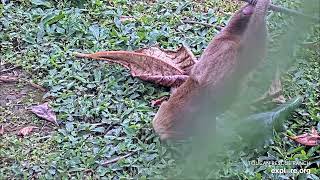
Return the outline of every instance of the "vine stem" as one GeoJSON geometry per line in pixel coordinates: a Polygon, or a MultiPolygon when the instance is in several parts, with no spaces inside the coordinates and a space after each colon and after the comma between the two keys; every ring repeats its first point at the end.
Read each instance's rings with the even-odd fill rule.
{"type": "MultiPolygon", "coordinates": [[[[320,20],[319,18],[310,16],[298,11],[294,10],[279,6],[272,4],[271,4],[269,8],[269,9],[274,11],[276,12],[280,12],[288,14],[294,16],[299,16],[312,20],[318,21],[320,20]]],[[[248,3],[251,3],[256,1],[248,0],[240,0],[248,3]]]]}

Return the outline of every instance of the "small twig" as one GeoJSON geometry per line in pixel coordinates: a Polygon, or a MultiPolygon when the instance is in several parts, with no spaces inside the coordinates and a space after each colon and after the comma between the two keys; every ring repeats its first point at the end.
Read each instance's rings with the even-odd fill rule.
{"type": "MultiPolygon", "coordinates": [[[[315,156],[317,157],[311,157],[307,160],[310,162],[316,160],[320,160],[319,156],[315,156]]],[[[310,166],[310,165],[309,164],[309,166],[310,166]]]]}
{"type": "Polygon", "coordinates": [[[108,160],[102,163],[101,165],[104,166],[114,163],[118,161],[126,158],[131,156],[137,152],[135,151],[136,152],[131,152],[123,156],[120,156],[110,160],[108,160]]]}
{"type": "Polygon", "coordinates": [[[6,83],[10,83],[17,82],[19,81],[17,77],[4,76],[0,76],[0,84],[2,82],[6,83]]]}
{"type": "Polygon", "coordinates": [[[5,70],[0,71],[0,75],[1,74],[8,72],[17,68],[22,67],[20,66],[15,66],[7,69],[3,69],[5,70]]]}
{"type": "Polygon", "coordinates": [[[9,63],[5,63],[4,60],[3,62],[1,58],[0,61],[0,68],[2,66],[11,65],[9,63]]]}
{"type": "Polygon", "coordinates": [[[213,27],[218,30],[220,31],[223,27],[220,26],[207,23],[194,21],[188,20],[182,20],[183,23],[192,24],[197,24],[209,27],[213,27]]]}
{"type": "Polygon", "coordinates": [[[277,91],[279,92],[276,92],[272,94],[271,94],[268,92],[266,92],[263,96],[258,98],[252,102],[252,105],[259,104],[265,101],[274,99],[275,98],[276,98],[282,94],[282,91],[277,91]]]}
{"type": "Polygon", "coordinates": [[[38,89],[43,92],[46,92],[46,89],[39,85],[27,80],[24,79],[20,79],[19,81],[18,77],[2,76],[0,76],[0,83],[13,83],[22,82],[26,83],[35,88],[38,89]]]}
{"type": "Polygon", "coordinates": [[[308,48],[312,48],[320,45],[319,42],[315,41],[313,42],[303,42],[301,45],[304,47],[308,48]]]}
{"type": "Polygon", "coordinates": [[[46,92],[47,90],[41,86],[30,81],[26,81],[29,85],[37,89],[38,89],[43,92],[46,92]]]}
{"type": "Polygon", "coordinates": [[[51,138],[53,136],[51,134],[49,135],[37,138],[37,141],[47,140],[51,138]]]}
{"type": "Polygon", "coordinates": [[[75,169],[68,171],[69,173],[73,174],[77,172],[83,172],[88,173],[89,172],[93,173],[94,171],[92,169],[78,168],[76,169],[75,169]]]}
{"type": "Polygon", "coordinates": [[[9,105],[3,105],[3,107],[10,107],[19,106],[17,107],[23,106],[27,106],[27,104],[11,104],[9,105]]]}

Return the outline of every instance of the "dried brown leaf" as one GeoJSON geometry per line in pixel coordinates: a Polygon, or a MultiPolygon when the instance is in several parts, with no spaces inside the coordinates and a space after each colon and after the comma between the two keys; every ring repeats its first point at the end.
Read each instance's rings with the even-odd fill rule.
{"type": "Polygon", "coordinates": [[[99,52],[91,54],[86,54],[76,53],[77,57],[94,59],[97,60],[102,60],[120,64],[127,68],[131,71],[132,76],[137,77],[143,80],[155,83],[161,85],[171,87],[178,87],[187,79],[191,69],[196,62],[196,59],[190,50],[187,47],[183,46],[175,51],[165,50],[155,47],[146,48],[134,51],[135,52],[121,51],[109,51],[99,52]]]}
{"type": "Polygon", "coordinates": [[[48,106],[48,103],[45,103],[37,106],[33,106],[31,107],[31,111],[39,117],[43,118],[44,119],[57,125],[58,125],[56,118],[56,116],[52,109],[48,106]]]}
{"type": "Polygon", "coordinates": [[[25,136],[31,133],[33,129],[38,128],[35,126],[27,126],[29,127],[25,127],[21,129],[20,130],[18,133],[18,135],[25,136]]]}
{"type": "Polygon", "coordinates": [[[293,140],[297,142],[306,146],[316,146],[320,145],[320,137],[316,129],[314,128],[312,128],[311,133],[307,133],[300,135],[291,137],[289,137],[293,140]]]}
{"type": "Polygon", "coordinates": [[[4,133],[4,126],[2,125],[0,125],[0,135],[3,135],[4,133]]]}
{"type": "Polygon", "coordinates": [[[280,79],[280,75],[279,71],[277,71],[275,79],[273,80],[269,90],[268,93],[269,97],[271,97],[273,102],[277,103],[281,103],[281,104],[286,102],[286,100],[282,94],[282,84],[280,79]]]}
{"type": "Polygon", "coordinates": [[[152,107],[159,106],[170,97],[166,96],[163,96],[163,97],[156,99],[152,100],[151,103],[152,107]]]}
{"type": "Polygon", "coordinates": [[[188,75],[190,73],[191,69],[193,66],[197,61],[196,57],[193,54],[190,49],[185,46],[181,46],[178,50],[175,51],[171,50],[166,50],[156,47],[145,48],[137,50],[136,52],[142,53],[150,56],[155,57],[164,61],[176,68],[181,70],[183,73],[188,75]]]}
{"type": "Polygon", "coordinates": [[[282,104],[286,102],[286,100],[284,96],[282,94],[282,84],[280,78],[280,74],[278,70],[277,71],[275,77],[270,86],[268,91],[262,96],[256,100],[255,101],[254,103],[262,103],[260,102],[271,100],[272,102],[282,104]]]}
{"type": "Polygon", "coordinates": [[[135,21],[135,18],[131,16],[121,16],[120,19],[121,22],[131,21],[135,21]]]}

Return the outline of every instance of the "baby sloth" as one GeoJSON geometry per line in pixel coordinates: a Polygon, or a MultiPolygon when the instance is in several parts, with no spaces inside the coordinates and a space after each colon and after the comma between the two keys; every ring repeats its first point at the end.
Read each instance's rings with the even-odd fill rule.
{"type": "Polygon", "coordinates": [[[267,11],[270,4],[270,0],[252,0],[251,3],[244,6],[234,14],[227,25],[210,43],[200,58],[191,71],[189,78],[179,87],[174,91],[168,101],[162,103],[156,115],[153,120],[153,128],[162,140],[169,139],[183,139],[193,134],[194,130],[206,122],[215,122],[215,118],[229,107],[237,93],[241,79],[247,75],[249,71],[256,67],[265,56],[267,35],[266,18],[267,11]]]}

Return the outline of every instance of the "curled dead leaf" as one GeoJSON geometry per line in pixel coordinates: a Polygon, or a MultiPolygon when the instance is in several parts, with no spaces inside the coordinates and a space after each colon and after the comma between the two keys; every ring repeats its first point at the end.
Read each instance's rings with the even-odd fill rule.
{"type": "Polygon", "coordinates": [[[274,80],[272,82],[267,92],[262,96],[256,100],[255,100],[253,104],[261,103],[261,102],[270,100],[275,103],[280,104],[282,104],[286,102],[286,100],[284,96],[282,94],[282,84],[280,78],[280,74],[279,70],[277,70],[275,76],[274,80]]]}
{"type": "Polygon", "coordinates": [[[161,97],[157,99],[152,100],[151,103],[152,107],[159,106],[170,97],[166,96],[162,96],[164,97],[161,97]]]}
{"type": "Polygon", "coordinates": [[[165,50],[158,47],[152,47],[140,49],[135,52],[142,53],[148,55],[152,57],[155,57],[162,60],[166,62],[173,67],[174,67],[182,71],[182,74],[188,75],[190,72],[193,66],[197,61],[196,57],[193,54],[189,48],[185,46],[182,46],[176,50],[165,50]]]}
{"type": "Polygon", "coordinates": [[[291,136],[290,138],[295,141],[306,146],[316,146],[320,145],[320,136],[315,128],[312,128],[311,133],[306,133],[301,135],[295,136],[291,136]]]}
{"type": "Polygon", "coordinates": [[[48,105],[48,103],[45,103],[37,106],[33,106],[31,107],[31,111],[39,117],[43,118],[44,119],[57,125],[58,127],[58,122],[57,122],[55,113],[53,111],[48,105]]]}
{"type": "Polygon", "coordinates": [[[135,18],[131,16],[121,16],[120,19],[121,22],[131,21],[135,21],[135,18]]]}
{"type": "Polygon", "coordinates": [[[25,127],[21,129],[20,130],[18,133],[18,135],[25,136],[31,133],[33,129],[38,128],[35,126],[27,126],[29,127],[25,127]]]}
{"type": "Polygon", "coordinates": [[[183,46],[176,51],[168,50],[164,50],[158,47],[153,47],[140,49],[133,52],[123,51],[106,51],[89,54],[75,53],[76,57],[84,58],[88,58],[98,60],[102,60],[110,62],[119,64],[129,69],[132,75],[146,81],[152,82],[157,84],[169,87],[178,87],[187,79],[192,67],[197,61],[195,57],[187,47],[183,46]]]}
{"type": "Polygon", "coordinates": [[[3,135],[4,133],[4,126],[2,125],[0,125],[0,135],[3,135]]]}

